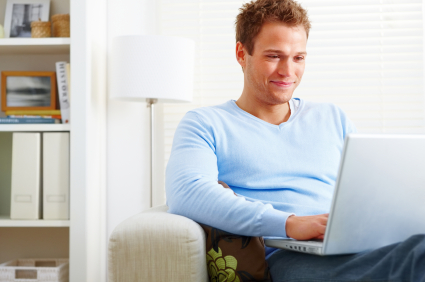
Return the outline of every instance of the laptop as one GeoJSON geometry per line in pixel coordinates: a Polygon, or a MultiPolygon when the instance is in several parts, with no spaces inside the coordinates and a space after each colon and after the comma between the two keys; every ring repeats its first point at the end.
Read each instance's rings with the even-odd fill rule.
{"type": "Polygon", "coordinates": [[[324,239],[323,241],[299,241],[291,239],[265,239],[265,246],[325,256],[326,255],[352,254],[374,249],[405,240],[412,235],[425,233],[425,135],[377,135],[351,134],[346,137],[324,239]]]}

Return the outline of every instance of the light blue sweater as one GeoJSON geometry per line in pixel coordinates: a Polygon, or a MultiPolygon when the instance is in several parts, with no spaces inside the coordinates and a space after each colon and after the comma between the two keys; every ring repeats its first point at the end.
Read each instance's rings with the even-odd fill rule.
{"type": "Polygon", "coordinates": [[[350,133],[355,132],[355,128],[341,109],[332,104],[308,102],[295,97],[291,102],[291,115],[288,121],[279,125],[270,124],[240,109],[233,100],[218,106],[199,108],[187,113],[180,123],[175,133],[171,155],[166,169],[166,189],[169,212],[187,217],[199,222],[236,234],[249,236],[286,237],[285,225],[287,217],[293,213],[299,216],[320,214],[329,212],[333,192],[345,136],[350,133]],[[218,179],[227,183],[232,189],[225,189],[217,183],[218,179]],[[294,104],[299,106],[295,112],[294,104]]]}

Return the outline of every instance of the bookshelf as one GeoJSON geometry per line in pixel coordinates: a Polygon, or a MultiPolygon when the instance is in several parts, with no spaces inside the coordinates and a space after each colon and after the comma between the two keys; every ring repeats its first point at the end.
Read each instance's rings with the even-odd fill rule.
{"type": "MultiPolygon", "coordinates": [[[[59,61],[71,62],[71,125],[52,124],[28,125],[23,124],[11,125],[0,125],[0,189],[0,263],[21,257],[36,258],[70,257],[70,282],[100,281],[105,282],[107,270],[106,265],[107,250],[106,219],[106,163],[105,158],[106,144],[107,74],[107,1],[87,0],[50,0],[50,14],[71,14],[71,38],[18,38],[0,39],[0,71],[55,71],[55,63],[59,61]],[[11,166],[7,161],[11,154],[11,133],[16,132],[44,132],[61,131],[70,132],[70,219],[65,221],[29,220],[10,220],[10,193],[5,186],[9,180],[4,177],[10,173],[3,168],[11,166]]],[[[0,24],[4,25],[4,13],[7,0],[0,0],[0,24]]],[[[0,117],[5,117],[4,113],[0,111],[0,117]]]]}
{"type": "Polygon", "coordinates": [[[0,54],[4,55],[41,54],[45,54],[49,55],[56,54],[69,54],[70,50],[70,38],[4,38],[0,40],[0,54]]]}
{"type": "MultiPolygon", "coordinates": [[[[0,263],[19,258],[49,258],[53,257],[70,258],[70,232],[71,220],[10,220],[11,170],[12,133],[17,132],[71,132],[71,124],[0,124],[0,181],[0,263]]],[[[56,71],[55,62],[60,61],[70,62],[71,55],[71,38],[0,38],[0,71],[56,71]]],[[[54,14],[70,13],[70,0],[50,0],[50,16],[54,14]]],[[[0,24],[4,25],[4,13],[7,0],[0,0],[0,24]]],[[[0,117],[5,117],[4,113],[0,111],[0,117]]]]}
{"type": "Polygon", "coordinates": [[[0,132],[47,132],[62,131],[69,132],[71,128],[69,124],[0,124],[0,132]]]}
{"type": "Polygon", "coordinates": [[[9,217],[5,216],[0,216],[0,227],[69,227],[70,225],[70,221],[68,220],[11,220],[9,217]]]}

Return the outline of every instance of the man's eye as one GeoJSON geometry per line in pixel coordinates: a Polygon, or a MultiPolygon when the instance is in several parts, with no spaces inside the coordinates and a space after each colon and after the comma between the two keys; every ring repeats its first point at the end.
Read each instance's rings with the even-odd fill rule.
{"type": "Polygon", "coordinates": [[[280,58],[276,55],[268,55],[269,58],[280,58]]]}
{"type": "Polygon", "coordinates": [[[304,60],[304,57],[300,56],[295,58],[297,60],[295,61],[300,61],[304,60]]]}

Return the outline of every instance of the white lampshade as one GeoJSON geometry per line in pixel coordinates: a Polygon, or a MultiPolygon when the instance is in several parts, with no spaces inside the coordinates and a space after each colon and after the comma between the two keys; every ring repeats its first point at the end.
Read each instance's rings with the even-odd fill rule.
{"type": "Polygon", "coordinates": [[[193,94],[195,43],[191,39],[167,36],[145,35],[133,35],[129,36],[120,36],[114,38],[112,44],[110,72],[110,97],[122,99],[130,101],[146,101],[146,98],[158,99],[158,102],[191,102],[193,94]]]}

